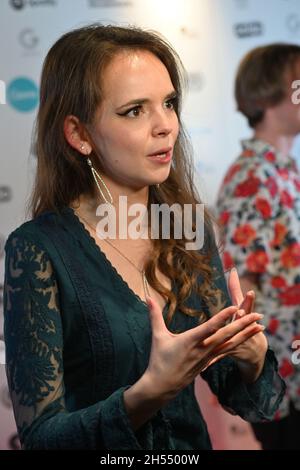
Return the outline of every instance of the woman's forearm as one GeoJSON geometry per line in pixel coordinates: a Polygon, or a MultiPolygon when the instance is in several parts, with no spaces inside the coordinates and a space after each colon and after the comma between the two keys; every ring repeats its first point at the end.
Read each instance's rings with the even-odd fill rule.
{"type": "Polygon", "coordinates": [[[126,410],[134,431],[138,430],[141,426],[154,416],[157,411],[159,410],[174,397],[170,394],[168,395],[159,393],[159,390],[154,390],[153,385],[149,377],[145,373],[137,382],[124,392],[124,402],[126,410]]]}
{"type": "Polygon", "coordinates": [[[251,364],[243,362],[237,359],[235,359],[237,363],[241,376],[244,382],[248,384],[254,383],[259,377],[260,376],[264,366],[265,358],[265,354],[257,364],[251,364]]]}

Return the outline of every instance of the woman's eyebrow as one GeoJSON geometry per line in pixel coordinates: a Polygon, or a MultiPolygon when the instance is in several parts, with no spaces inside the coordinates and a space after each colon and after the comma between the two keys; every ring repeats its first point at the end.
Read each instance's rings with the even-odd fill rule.
{"type": "MultiPolygon", "coordinates": [[[[139,98],[131,100],[125,104],[117,108],[120,109],[132,105],[141,105],[147,103],[151,101],[149,98],[139,98]]],[[[173,91],[167,94],[164,99],[165,100],[169,99],[174,98],[178,95],[174,89],[173,91]]]]}

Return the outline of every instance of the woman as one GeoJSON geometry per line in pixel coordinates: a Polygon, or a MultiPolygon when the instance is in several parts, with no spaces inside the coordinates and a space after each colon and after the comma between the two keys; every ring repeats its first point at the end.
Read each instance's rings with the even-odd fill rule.
{"type": "MultiPolygon", "coordinates": [[[[186,237],[153,238],[145,236],[136,239],[121,236],[120,232],[131,225],[125,220],[119,197],[126,197],[129,205],[140,204],[148,209],[146,236],[151,232],[150,207],[154,204],[191,204],[193,208],[193,228],[199,199],[193,186],[189,154],[180,120],[182,69],[178,57],[168,44],[156,34],[134,28],[94,25],[67,33],[55,43],[47,55],[42,74],[36,145],[38,168],[32,203],[33,220],[24,224],[11,234],[6,245],[5,322],[8,379],[18,428],[23,448],[62,449],[69,448],[116,449],[207,449],[211,447],[206,427],[194,395],[194,379],[201,372],[224,406],[252,421],[271,418],[281,399],[284,386],[276,371],[276,363],[258,321],[262,315],[251,313],[252,293],[242,298],[236,273],[231,273],[230,284],[235,306],[231,305],[214,241],[209,216],[205,213],[205,244],[201,250],[186,250],[186,237]],[[104,204],[108,214],[106,221],[119,235],[105,238],[97,235],[98,214],[104,204]]],[[[176,225],[175,215],[171,220],[171,229],[176,225]]]]}

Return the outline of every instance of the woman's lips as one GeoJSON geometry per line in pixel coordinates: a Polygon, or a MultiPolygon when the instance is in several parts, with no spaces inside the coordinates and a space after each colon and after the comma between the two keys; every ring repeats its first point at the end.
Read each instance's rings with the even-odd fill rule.
{"type": "Polygon", "coordinates": [[[147,157],[154,162],[159,163],[166,163],[170,161],[172,157],[172,150],[167,151],[167,152],[160,155],[152,155],[147,157]]]}

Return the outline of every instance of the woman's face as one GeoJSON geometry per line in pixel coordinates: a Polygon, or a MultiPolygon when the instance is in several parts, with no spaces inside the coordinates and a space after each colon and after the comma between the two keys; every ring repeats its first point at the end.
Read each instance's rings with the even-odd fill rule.
{"type": "Polygon", "coordinates": [[[175,142],[179,131],[178,119],[174,107],[176,94],[167,69],[161,61],[151,53],[146,51],[131,51],[119,53],[106,68],[102,77],[102,86],[103,100],[96,114],[94,122],[90,132],[95,148],[103,163],[106,175],[111,179],[122,186],[139,189],[152,184],[160,183],[166,180],[169,174],[175,142]],[[166,153],[165,158],[161,160],[150,155],[159,152],[166,153]]]}

